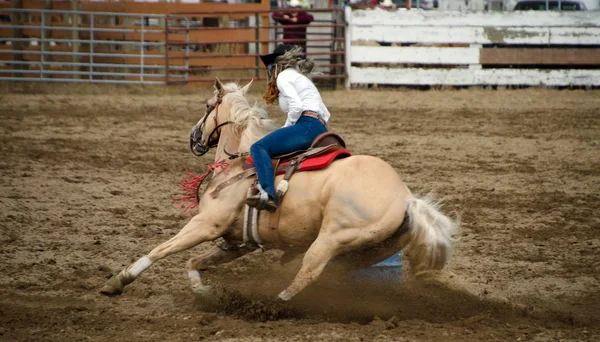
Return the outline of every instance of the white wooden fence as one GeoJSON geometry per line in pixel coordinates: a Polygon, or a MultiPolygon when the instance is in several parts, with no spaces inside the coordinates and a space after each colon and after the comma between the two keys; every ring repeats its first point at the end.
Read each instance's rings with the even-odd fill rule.
{"type": "Polygon", "coordinates": [[[480,12],[474,13],[423,11],[352,10],[348,8],[346,14],[347,25],[346,44],[347,87],[356,84],[431,85],[499,85],[600,86],[600,11],[578,12],[532,11],[524,12],[480,12]]]}

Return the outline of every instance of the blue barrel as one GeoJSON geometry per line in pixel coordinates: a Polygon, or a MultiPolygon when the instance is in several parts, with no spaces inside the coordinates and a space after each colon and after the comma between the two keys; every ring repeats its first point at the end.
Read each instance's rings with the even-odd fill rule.
{"type": "Polygon", "coordinates": [[[397,283],[401,282],[402,268],[401,251],[388,258],[372,266],[356,270],[349,273],[350,281],[362,283],[370,283],[384,285],[397,283]]]}

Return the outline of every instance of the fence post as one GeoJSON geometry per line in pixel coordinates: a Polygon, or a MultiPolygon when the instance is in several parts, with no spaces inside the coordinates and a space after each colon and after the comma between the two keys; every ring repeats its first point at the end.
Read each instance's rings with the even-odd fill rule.
{"type": "Polygon", "coordinates": [[[270,40],[270,32],[273,32],[268,28],[271,24],[271,13],[263,13],[260,15],[261,39],[260,50],[256,52],[259,54],[264,53],[270,53],[270,43],[267,41],[270,40]],[[263,37],[267,42],[262,41],[263,37]]]}
{"type": "Polygon", "coordinates": [[[41,39],[40,44],[40,78],[43,79],[44,77],[44,64],[45,44],[45,34],[46,32],[45,27],[46,23],[45,16],[45,11],[44,9],[41,13],[40,34],[41,39]]]}
{"type": "MultiPolygon", "coordinates": [[[[260,56],[260,29],[259,31],[260,16],[258,12],[255,12],[255,47],[256,54],[260,56]]],[[[255,64],[256,68],[255,73],[257,79],[260,78],[260,59],[259,56],[255,57],[255,64]]]]}
{"type": "MultiPolygon", "coordinates": [[[[336,25],[344,25],[345,23],[344,15],[345,13],[341,11],[335,11],[335,17],[336,19],[334,23],[336,25]]],[[[334,38],[341,38],[345,37],[345,26],[336,26],[334,29],[334,38]]],[[[346,51],[345,42],[335,40],[334,43],[336,53],[342,51],[346,51]]],[[[334,63],[339,65],[345,63],[344,54],[336,54],[335,56],[334,63]]],[[[335,76],[339,75],[346,76],[345,68],[337,66],[333,68],[335,76]]],[[[336,88],[344,84],[345,80],[342,78],[338,78],[335,82],[336,88]]]]}
{"type": "Polygon", "coordinates": [[[164,17],[165,38],[164,43],[164,49],[165,63],[164,61],[165,69],[165,84],[168,85],[169,83],[169,29],[169,20],[170,18],[168,14],[164,17]]]}
{"type": "Polygon", "coordinates": [[[144,80],[144,50],[145,48],[144,43],[145,37],[144,39],[145,21],[145,17],[140,15],[141,19],[141,29],[140,40],[141,38],[140,45],[140,80],[143,84],[144,80]]]}
{"type": "MultiPolygon", "coordinates": [[[[74,13],[71,15],[72,21],[71,25],[72,29],[71,40],[75,41],[79,40],[79,15],[74,13]]],[[[73,54],[71,59],[72,65],[72,71],[78,71],[79,69],[75,63],[78,63],[79,59],[79,52],[80,42],[72,42],[72,50],[73,54]]],[[[70,0],[71,7],[71,11],[79,11],[79,0],[70,0]]],[[[79,78],[79,75],[74,75],[73,74],[74,78],[79,78]]]]}
{"type": "MultiPolygon", "coordinates": [[[[12,37],[17,40],[12,41],[12,48],[13,52],[12,57],[14,63],[12,68],[19,70],[25,69],[24,65],[21,63],[23,60],[23,53],[25,42],[20,40],[20,39],[24,38],[22,24],[23,26],[23,12],[15,11],[18,9],[23,9],[22,0],[11,0],[11,7],[16,10],[11,13],[11,25],[13,26],[12,31],[12,37]]],[[[11,77],[21,77],[24,75],[17,73],[13,73],[11,77]]]]}
{"type": "Polygon", "coordinates": [[[94,46],[94,28],[95,20],[94,13],[90,13],[90,30],[89,57],[89,79],[91,83],[93,80],[93,68],[94,46]]]}
{"type": "Polygon", "coordinates": [[[190,47],[191,49],[190,40],[190,19],[186,16],[184,20],[185,20],[186,26],[186,35],[185,56],[185,74],[184,78],[186,82],[189,80],[189,76],[190,72],[189,73],[190,65],[190,47]]]}
{"type": "Polygon", "coordinates": [[[345,40],[344,44],[345,56],[345,70],[346,78],[345,85],[348,90],[351,86],[350,80],[351,66],[351,44],[352,40],[351,36],[352,32],[351,24],[352,18],[352,9],[349,5],[345,9],[345,23],[346,21],[345,30],[345,40]]]}
{"type": "MultiPolygon", "coordinates": [[[[50,62],[53,60],[52,55],[50,48],[49,42],[51,37],[50,35],[51,29],[47,28],[52,26],[52,16],[46,13],[52,9],[52,0],[44,0],[44,9],[41,15],[42,24],[41,33],[41,49],[40,62],[41,78],[45,77],[44,76],[44,72],[45,64],[50,62]],[[46,55],[46,51],[50,53],[49,55],[46,55]]],[[[48,64],[50,69],[52,65],[48,64]]]]}

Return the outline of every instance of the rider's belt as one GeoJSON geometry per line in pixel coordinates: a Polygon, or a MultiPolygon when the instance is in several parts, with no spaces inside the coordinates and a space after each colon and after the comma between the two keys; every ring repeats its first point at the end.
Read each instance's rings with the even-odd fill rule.
{"type": "Polygon", "coordinates": [[[302,116],[307,116],[315,118],[319,120],[322,124],[326,126],[326,123],[321,117],[318,113],[311,111],[304,111],[303,113],[302,111],[302,116]]]}

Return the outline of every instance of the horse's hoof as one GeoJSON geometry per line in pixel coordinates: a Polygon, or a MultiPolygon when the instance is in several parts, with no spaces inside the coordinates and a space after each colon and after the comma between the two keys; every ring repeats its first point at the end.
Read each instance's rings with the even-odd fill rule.
{"type": "Polygon", "coordinates": [[[197,296],[202,297],[209,297],[213,291],[213,290],[212,286],[200,284],[198,284],[192,286],[192,290],[197,296]]]}
{"type": "Polygon", "coordinates": [[[124,287],[118,275],[114,275],[114,276],[107,280],[104,285],[101,289],[100,292],[101,294],[109,296],[113,296],[122,294],[124,287]]]}

